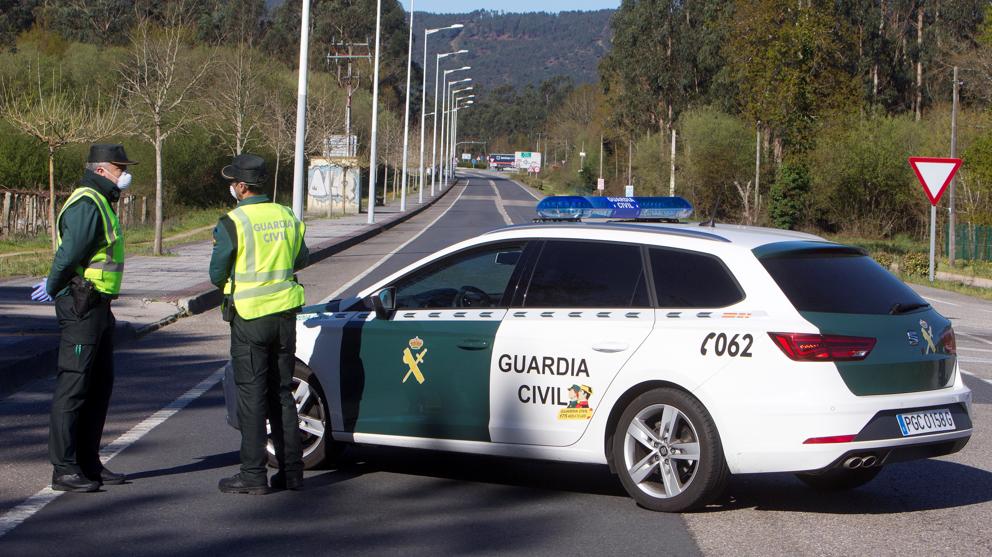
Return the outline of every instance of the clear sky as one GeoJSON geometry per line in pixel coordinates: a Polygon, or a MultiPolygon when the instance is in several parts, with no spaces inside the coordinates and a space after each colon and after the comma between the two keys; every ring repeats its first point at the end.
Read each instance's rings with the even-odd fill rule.
{"type": "MultiPolygon", "coordinates": [[[[437,13],[463,13],[482,9],[512,12],[546,11],[551,12],[583,10],[612,9],[619,7],[621,0],[488,0],[475,1],[469,0],[464,1],[448,0],[415,0],[415,10],[437,13]]],[[[401,0],[404,7],[409,10],[410,0],[401,0]]]]}

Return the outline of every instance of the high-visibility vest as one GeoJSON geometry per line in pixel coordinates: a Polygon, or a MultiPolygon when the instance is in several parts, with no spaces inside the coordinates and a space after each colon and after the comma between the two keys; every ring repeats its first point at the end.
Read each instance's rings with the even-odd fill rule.
{"type": "Polygon", "coordinates": [[[60,224],[62,216],[69,207],[84,198],[92,200],[98,208],[104,229],[104,237],[97,250],[84,264],[76,268],[76,273],[91,282],[99,292],[113,296],[119,295],[121,287],[125,260],[124,239],[118,218],[107,199],[96,190],[88,187],[80,187],[74,190],[59,213],[56,225],[58,246],[62,244],[62,237],[60,224]]]}
{"type": "Polygon", "coordinates": [[[294,279],[294,264],[302,246],[306,226],[287,208],[276,203],[269,202],[241,206],[227,213],[235,226],[237,237],[237,249],[235,265],[232,273],[233,281],[229,279],[224,292],[232,295],[238,315],[244,319],[252,319],[300,307],[304,304],[304,289],[294,279]]]}

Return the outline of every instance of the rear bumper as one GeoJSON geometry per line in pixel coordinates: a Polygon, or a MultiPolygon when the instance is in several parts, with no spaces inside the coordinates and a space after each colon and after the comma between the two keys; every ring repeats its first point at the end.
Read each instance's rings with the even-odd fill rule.
{"type": "Polygon", "coordinates": [[[846,452],[829,465],[821,469],[807,472],[814,474],[845,468],[875,467],[893,463],[924,459],[944,456],[958,452],[966,446],[970,439],[970,429],[967,436],[943,441],[934,441],[910,445],[902,445],[872,449],[856,449],[846,452]]]}
{"type": "Polygon", "coordinates": [[[226,416],[226,420],[229,425],[235,429],[239,429],[237,413],[237,387],[234,381],[233,374],[233,367],[229,361],[225,367],[223,379],[223,389],[225,400],[226,416]]]}

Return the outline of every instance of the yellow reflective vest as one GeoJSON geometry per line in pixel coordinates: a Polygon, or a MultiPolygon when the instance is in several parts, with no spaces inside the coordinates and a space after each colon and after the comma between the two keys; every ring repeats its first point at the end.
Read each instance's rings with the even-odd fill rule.
{"type": "Polygon", "coordinates": [[[294,279],[294,263],[301,249],[305,232],[305,224],[297,219],[290,209],[276,203],[269,202],[246,205],[236,208],[227,214],[236,227],[237,249],[234,268],[225,288],[225,293],[233,295],[234,304],[240,318],[248,320],[297,308],[304,305],[304,289],[294,279]]]}
{"type": "Polygon", "coordinates": [[[104,230],[104,237],[96,253],[91,256],[86,264],[76,268],[76,273],[93,283],[96,290],[107,295],[115,296],[120,293],[125,260],[124,239],[118,218],[107,199],[96,190],[88,187],[80,187],[74,190],[59,213],[56,225],[58,245],[62,245],[62,239],[60,223],[62,216],[69,207],[84,198],[92,200],[96,205],[100,214],[104,230]]]}

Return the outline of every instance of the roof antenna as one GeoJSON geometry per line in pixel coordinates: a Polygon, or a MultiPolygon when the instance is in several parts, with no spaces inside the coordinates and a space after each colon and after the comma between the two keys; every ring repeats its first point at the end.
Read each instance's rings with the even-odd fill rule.
{"type": "Polygon", "coordinates": [[[711,216],[709,220],[700,223],[699,226],[704,227],[708,227],[715,228],[715,218],[718,212],[722,198],[723,191],[722,189],[718,192],[713,211],[711,212],[711,216]]]}

